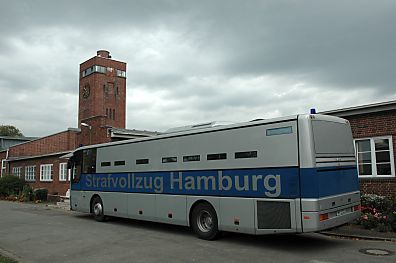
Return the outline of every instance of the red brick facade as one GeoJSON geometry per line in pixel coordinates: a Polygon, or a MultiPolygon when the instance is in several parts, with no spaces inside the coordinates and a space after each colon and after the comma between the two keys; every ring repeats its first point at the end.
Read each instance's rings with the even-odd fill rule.
{"type": "Polygon", "coordinates": [[[126,77],[121,75],[121,71],[125,73],[126,69],[126,63],[110,59],[109,52],[101,50],[103,51],[98,51],[98,55],[88,60],[80,65],[79,104],[79,114],[78,123],[84,122],[94,127],[90,122],[93,118],[102,118],[101,123],[104,126],[119,128],[125,128],[126,108],[126,77]],[[97,66],[103,67],[100,69],[96,68],[92,74],[91,72],[91,68],[97,66]],[[84,71],[88,72],[89,74],[85,73],[84,71]]]}
{"type": "Polygon", "coordinates": [[[77,139],[78,133],[74,130],[69,130],[51,135],[35,140],[24,143],[9,148],[9,157],[13,157],[24,156],[22,157],[31,156],[36,156],[48,154],[73,150],[77,147],[77,139]]]}
{"type": "Polygon", "coordinates": [[[365,179],[360,179],[360,191],[365,194],[375,194],[390,197],[388,198],[395,199],[396,197],[396,179],[394,178],[363,178],[365,179]]]}
{"type": "MultiPolygon", "coordinates": [[[[342,117],[349,120],[350,122],[354,138],[361,138],[385,136],[392,136],[393,153],[396,153],[396,110],[390,110],[388,111],[383,111],[357,115],[342,117]]],[[[388,178],[360,178],[360,184],[362,193],[366,193],[370,194],[374,193],[392,198],[396,198],[396,177],[388,178]]],[[[394,164],[396,163],[395,154],[394,155],[394,164]]]]}
{"type": "Polygon", "coordinates": [[[64,181],[60,181],[59,174],[60,163],[67,163],[67,159],[61,159],[60,156],[62,155],[53,155],[55,156],[21,160],[19,161],[14,161],[10,162],[9,170],[12,171],[13,167],[21,167],[21,177],[25,178],[25,168],[28,166],[35,166],[35,179],[33,182],[27,181],[33,189],[40,188],[44,188],[48,189],[48,193],[54,195],[60,195],[64,196],[70,187],[70,181],[68,180],[64,181]],[[47,164],[52,164],[52,181],[44,181],[40,180],[40,165],[44,165],[47,164]]]}
{"type": "Polygon", "coordinates": [[[47,188],[50,194],[55,194],[64,195],[69,188],[69,181],[59,181],[59,163],[67,163],[67,159],[60,159],[61,156],[77,148],[78,140],[80,133],[77,129],[69,129],[69,130],[55,134],[39,139],[13,146],[9,148],[8,154],[9,154],[8,158],[7,173],[12,173],[14,167],[21,167],[21,177],[25,178],[26,166],[35,166],[34,175],[34,180],[28,182],[33,188],[47,188]],[[40,165],[44,164],[52,164],[52,181],[44,181],[40,179],[40,165]]]}

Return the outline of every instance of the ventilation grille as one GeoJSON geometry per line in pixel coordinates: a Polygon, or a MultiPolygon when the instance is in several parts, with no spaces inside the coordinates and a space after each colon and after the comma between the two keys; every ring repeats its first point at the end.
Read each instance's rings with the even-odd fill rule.
{"type": "Polygon", "coordinates": [[[258,229],[290,229],[291,227],[290,202],[257,201],[257,213],[258,229]]]}

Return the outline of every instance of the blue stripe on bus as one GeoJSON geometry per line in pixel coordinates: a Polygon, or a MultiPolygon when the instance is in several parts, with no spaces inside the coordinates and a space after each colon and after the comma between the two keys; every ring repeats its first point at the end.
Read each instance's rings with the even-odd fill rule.
{"type": "Polygon", "coordinates": [[[194,171],[178,172],[148,172],[126,173],[102,174],[83,174],[78,184],[72,183],[72,190],[142,193],[156,193],[188,195],[227,196],[231,197],[286,198],[315,198],[349,192],[358,190],[358,182],[356,169],[340,169],[335,167],[331,170],[323,170],[315,168],[303,169],[299,169],[295,167],[282,168],[227,170],[222,170],[220,174],[217,170],[194,171]],[[301,178],[299,181],[299,171],[301,178]]]}
{"type": "Polygon", "coordinates": [[[311,169],[301,169],[300,178],[301,176],[301,198],[317,198],[334,195],[340,194],[348,192],[358,191],[359,189],[358,173],[355,166],[351,166],[347,167],[331,167],[311,169]]]}

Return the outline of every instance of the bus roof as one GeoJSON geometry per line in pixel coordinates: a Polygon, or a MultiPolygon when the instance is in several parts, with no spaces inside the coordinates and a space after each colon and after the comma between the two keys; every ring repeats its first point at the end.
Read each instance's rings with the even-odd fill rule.
{"type": "MultiPolygon", "coordinates": [[[[256,126],[266,124],[296,120],[300,117],[305,117],[314,116],[311,114],[304,114],[300,115],[294,115],[288,116],[269,119],[257,120],[232,124],[224,125],[219,125],[209,126],[208,128],[192,129],[182,129],[178,132],[175,127],[175,131],[173,131],[165,133],[158,135],[147,137],[125,140],[121,141],[98,144],[86,146],[78,147],[74,152],[76,151],[93,148],[99,148],[132,143],[147,141],[169,138],[189,135],[192,134],[206,133],[209,132],[240,128],[243,127],[256,126]]],[[[337,117],[314,114],[321,119],[332,120],[338,120],[342,118],[337,117]]],[[[187,125],[183,127],[188,127],[187,125]]]]}

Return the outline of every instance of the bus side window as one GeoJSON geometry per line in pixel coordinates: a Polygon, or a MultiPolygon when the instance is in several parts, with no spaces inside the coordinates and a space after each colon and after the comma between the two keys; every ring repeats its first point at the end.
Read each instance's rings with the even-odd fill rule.
{"type": "Polygon", "coordinates": [[[95,149],[91,149],[83,150],[83,166],[82,173],[96,173],[96,149],[94,148],[95,149]]]}
{"type": "Polygon", "coordinates": [[[75,155],[71,161],[72,177],[72,182],[74,183],[78,183],[80,180],[81,171],[82,157],[82,153],[80,152],[76,152],[75,155]]]}

